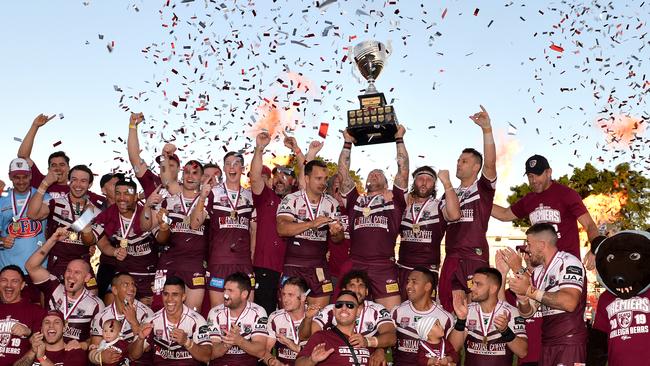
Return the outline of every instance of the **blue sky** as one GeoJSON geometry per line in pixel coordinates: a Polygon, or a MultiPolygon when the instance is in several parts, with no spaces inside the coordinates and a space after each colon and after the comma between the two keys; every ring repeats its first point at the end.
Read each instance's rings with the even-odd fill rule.
{"type": "MultiPolygon", "coordinates": [[[[0,64],[3,91],[0,114],[6,132],[2,135],[0,166],[7,166],[20,144],[13,137],[22,138],[37,113],[63,114],[65,118],[52,120],[39,134],[32,158],[44,168],[48,153],[63,148],[72,158],[72,164],[87,163],[100,175],[113,168],[128,168],[117,159],[126,157],[125,141],[129,114],[121,106],[146,113],[144,129],[152,132],[151,138],[141,137],[146,161],[152,161],[163,140],[175,138],[182,159],[220,160],[224,149],[251,149],[243,135],[260,117],[255,108],[265,98],[276,96],[279,108],[299,103],[291,116],[301,118],[295,134],[303,146],[318,137],[315,129],[323,121],[331,124],[322,155],[335,160],[342,144],[339,131],[345,126],[345,110],[357,108],[357,96],[364,86],[348,61],[343,64],[344,48],[366,39],[390,40],[394,51],[376,85],[393,103],[400,121],[408,127],[406,138],[413,168],[426,164],[454,170],[456,158],[464,146],[481,147],[481,132],[468,118],[482,103],[491,114],[498,146],[509,151],[500,161],[499,198],[507,197],[508,187],[522,182],[523,162],[534,153],[547,155],[557,176],[589,161],[604,169],[634,158],[628,148],[603,150],[607,137],[593,125],[600,113],[629,114],[639,119],[648,116],[643,73],[649,60],[648,41],[639,37],[647,31],[646,19],[650,5],[637,1],[617,2],[609,8],[594,1],[574,7],[558,2],[538,7],[522,2],[412,1],[337,1],[318,10],[314,2],[284,1],[194,1],[189,3],[156,1],[65,1],[29,1],[4,4],[6,18],[0,26],[3,52],[0,64]],[[287,80],[286,71],[300,73],[313,85],[310,91],[282,87],[277,79],[287,80]],[[209,96],[208,111],[193,112],[209,96]],[[550,50],[551,43],[565,48],[563,53],[550,50]],[[106,45],[114,41],[116,45],[110,53],[106,45]],[[609,94],[615,102],[607,103],[609,94]]],[[[394,148],[391,144],[353,149],[352,166],[363,174],[376,166],[395,172],[394,148]]],[[[637,156],[648,156],[648,132],[640,132],[639,140],[632,144],[637,156]]],[[[271,146],[281,155],[286,151],[278,142],[271,146]]],[[[635,167],[647,173],[648,162],[635,167]]]]}

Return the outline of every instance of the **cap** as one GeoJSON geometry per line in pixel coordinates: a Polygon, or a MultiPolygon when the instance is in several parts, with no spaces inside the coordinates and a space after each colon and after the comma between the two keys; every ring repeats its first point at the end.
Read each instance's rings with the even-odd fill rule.
{"type": "Polygon", "coordinates": [[[102,187],[109,181],[114,178],[116,178],[119,180],[123,180],[125,176],[124,175],[123,173],[108,173],[104,175],[103,175],[100,180],[100,188],[104,188],[102,187]]]}
{"type": "Polygon", "coordinates": [[[526,175],[531,173],[537,175],[541,175],[545,170],[550,168],[548,161],[545,157],[536,154],[527,159],[525,166],[525,173],[526,175]]]}
{"type": "Polygon", "coordinates": [[[31,170],[29,164],[27,160],[23,158],[16,158],[11,161],[9,169],[9,176],[12,177],[16,174],[31,174],[31,170]]]}
{"type": "Polygon", "coordinates": [[[416,324],[416,328],[419,338],[423,340],[427,340],[429,332],[430,332],[435,323],[438,318],[431,316],[427,316],[429,317],[424,317],[418,320],[416,324]]]}
{"type": "Polygon", "coordinates": [[[289,166],[277,166],[273,169],[273,173],[278,172],[278,171],[286,175],[293,177],[295,177],[295,172],[293,168],[289,166]]]}
{"type": "MultiPolygon", "coordinates": [[[[172,154],[170,157],[170,159],[176,161],[180,167],[180,161],[179,157],[175,154],[172,154]]],[[[163,156],[161,155],[160,155],[156,157],[155,161],[159,164],[160,164],[163,156]]]]}
{"type": "Polygon", "coordinates": [[[57,310],[49,310],[45,315],[45,317],[50,316],[54,316],[59,318],[63,321],[65,321],[64,317],[61,311],[57,310]]]}

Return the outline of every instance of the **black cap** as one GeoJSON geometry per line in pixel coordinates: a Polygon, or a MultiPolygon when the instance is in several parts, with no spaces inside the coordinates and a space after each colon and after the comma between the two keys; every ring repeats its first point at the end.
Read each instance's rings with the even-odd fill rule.
{"type": "Polygon", "coordinates": [[[525,173],[526,175],[531,173],[537,175],[541,175],[545,170],[551,168],[548,161],[545,157],[536,154],[527,159],[525,166],[525,173]]]}

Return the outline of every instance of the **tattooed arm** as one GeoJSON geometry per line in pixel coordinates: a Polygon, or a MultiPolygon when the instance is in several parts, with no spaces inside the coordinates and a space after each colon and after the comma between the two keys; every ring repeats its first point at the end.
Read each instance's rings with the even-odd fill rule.
{"type": "Polygon", "coordinates": [[[397,159],[398,170],[394,181],[394,185],[400,188],[402,188],[405,192],[408,188],[409,172],[409,157],[403,141],[403,137],[405,133],[405,129],[403,125],[398,125],[398,129],[395,134],[396,142],[397,154],[396,161],[397,159]]]}
{"type": "Polygon", "coordinates": [[[351,147],[355,140],[348,132],[347,130],[343,130],[343,134],[345,142],[340,154],[338,164],[338,173],[341,179],[340,191],[345,194],[349,193],[353,189],[355,185],[353,180],[350,174],[350,163],[351,147]]]}

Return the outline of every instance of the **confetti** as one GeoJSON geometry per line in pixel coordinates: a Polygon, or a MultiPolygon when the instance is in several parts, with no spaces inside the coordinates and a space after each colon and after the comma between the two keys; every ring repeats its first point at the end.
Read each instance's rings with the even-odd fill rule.
{"type": "Polygon", "coordinates": [[[329,123],[322,122],[320,125],[319,129],[318,134],[321,138],[326,138],[329,126],[329,123]]]}

